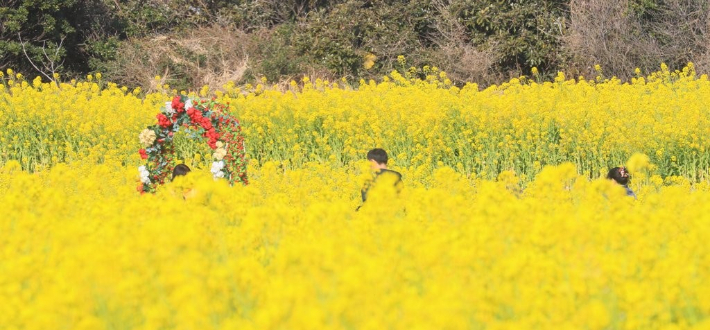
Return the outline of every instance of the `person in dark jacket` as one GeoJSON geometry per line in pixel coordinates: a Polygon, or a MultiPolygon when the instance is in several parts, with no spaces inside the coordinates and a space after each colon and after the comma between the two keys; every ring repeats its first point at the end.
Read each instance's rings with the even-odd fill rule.
{"type": "Polygon", "coordinates": [[[636,194],[628,187],[629,182],[630,178],[628,171],[625,167],[615,167],[610,169],[607,175],[607,179],[613,180],[618,184],[624,187],[627,196],[637,198],[636,194]]]}
{"type": "Polygon", "coordinates": [[[385,150],[378,148],[370,150],[367,154],[367,160],[371,163],[371,167],[374,173],[374,177],[365,184],[361,191],[361,195],[363,203],[367,200],[367,195],[371,188],[375,186],[379,182],[388,181],[394,182],[394,183],[398,193],[400,191],[403,183],[401,179],[402,175],[399,172],[388,169],[387,163],[388,161],[388,156],[385,150]]]}

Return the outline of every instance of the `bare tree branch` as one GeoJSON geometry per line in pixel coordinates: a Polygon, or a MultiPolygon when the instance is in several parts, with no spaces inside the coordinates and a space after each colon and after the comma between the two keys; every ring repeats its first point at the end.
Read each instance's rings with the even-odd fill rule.
{"type": "Polygon", "coordinates": [[[48,75],[37,66],[28,54],[26,50],[25,44],[22,40],[21,34],[19,32],[18,35],[23,52],[25,56],[33,67],[41,74],[45,76],[48,79],[53,82],[55,82],[54,77],[48,75]]]}
{"type": "Polygon", "coordinates": [[[46,60],[42,64],[44,70],[40,69],[36,63],[32,59],[27,52],[25,44],[28,42],[23,41],[20,33],[18,33],[18,37],[20,41],[22,47],[23,53],[34,69],[53,83],[58,84],[54,77],[55,75],[63,65],[64,60],[59,64],[56,63],[57,58],[59,58],[59,53],[63,44],[65,37],[60,38],[60,43],[56,46],[53,57],[47,53],[46,45],[46,41],[43,41],[42,52],[46,60]]]}

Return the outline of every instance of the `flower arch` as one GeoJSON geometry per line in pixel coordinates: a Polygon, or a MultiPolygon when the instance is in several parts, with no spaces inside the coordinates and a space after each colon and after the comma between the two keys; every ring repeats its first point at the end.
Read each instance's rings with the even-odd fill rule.
{"type": "Polygon", "coordinates": [[[142,159],[147,160],[146,164],[139,167],[140,183],[137,189],[140,193],[149,192],[154,192],[158,186],[165,183],[169,178],[175,166],[173,138],[174,134],[182,128],[191,129],[204,138],[209,146],[213,151],[213,162],[211,172],[215,178],[226,178],[232,186],[235,182],[240,182],[244,185],[248,184],[244,146],[244,141],[239,120],[227,113],[227,106],[214,100],[194,100],[184,95],[178,95],[168,102],[161,109],[161,113],[156,116],[158,123],[148,127],[139,134],[139,140],[143,147],[138,151],[142,159]]]}

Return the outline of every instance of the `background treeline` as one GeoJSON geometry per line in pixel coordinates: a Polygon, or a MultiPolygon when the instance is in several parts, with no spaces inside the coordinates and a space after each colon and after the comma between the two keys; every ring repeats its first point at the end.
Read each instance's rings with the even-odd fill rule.
{"type": "Polygon", "coordinates": [[[332,0],[0,0],[0,69],[12,68],[33,76],[41,73],[45,79],[53,79],[55,72],[70,77],[101,71],[105,78],[122,84],[150,89],[166,82],[177,88],[193,89],[206,84],[217,87],[228,81],[247,83],[264,77],[270,81],[285,81],[305,74],[327,78],[346,77],[354,79],[379,77],[395,69],[405,70],[426,65],[439,66],[456,83],[474,81],[484,85],[500,82],[514,76],[529,75],[535,66],[543,76],[553,76],[560,70],[572,75],[597,76],[594,64],[600,64],[606,76],[633,77],[637,66],[643,72],[655,71],[663,61],[676,70],[692,60],[699,72],[710,72],[710,2],[703,0],[332,0]],[[397,61],[397,55],[406,55],[406,64],[397,61]]]}

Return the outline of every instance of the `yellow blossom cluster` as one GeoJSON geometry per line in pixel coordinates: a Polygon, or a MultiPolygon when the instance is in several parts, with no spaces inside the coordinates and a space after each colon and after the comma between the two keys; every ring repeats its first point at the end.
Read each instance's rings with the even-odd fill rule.
{"type": "MultiPolygon", "coordinates": [[[[141,161],[137,150],[157,137],[143,129],[155,123],[159,108],[177,92],[165,88],[146,94],[97,79],[50,84],[13,74],[0,75],[0,280],[0,329],[592,329],[709,329],[710,323],[710,192],[708,142],[710,81],[689,68],[676,72],[662,71],[624,84],[615,79],[567,79],[561,74],[550,83],[524,77],[481,90],[475,85],[452,87],[445,74],[434,67],[424,67],[425,79],[394,72],[379,83],[303,79],[286,87],[227,85],[215,95],[244,125],[250,184],[233,186],[213,178],[208,164],[223,156],[224,144],[212,151],[187,131],[175,133],[177,156],[193,170],[151,194],[136,193],[141,161]],[[359,190],[371,177],[364,155],[369,148],[384,147],[391,157],[390,167],[402,173],[403,187],[376,182],[362,205],[359,190]],[[632,176],[630,187],[639,198],[628,197],[623,187],[599,177],[611,166],[626,165],[632,176]]],[[[205,88],[195,97],[211,97],[205,88]]]]}
{"type": "MultiPolygon", "coordinates": [[[[307,162],[330,162],[337,168],[361,159],[369,148],[384,147],[399,165],[413,171],[418,180],[427,180],[434,169],[446,165],[467,176],[494,179],[503,171],[514,171],[523,182],[529,182],[544,166],[570,162],[591,179],[598,177],[609,167],[620,165],[634,153],[646,154],[653,166],[648,173],[663,178],[679,176],[696,183],[707,179],[710,157],[707,127],[710,127],[710,82],[706,76],[697,76],[690,65],[682,71],[670,72],[666,69],[624,84],[616,79],[567,79],[562,73],[553,81],[545,82],[523,77],[481,90],[474,84],[458,87],[447,84],[446,74],[435,68],[425,68],[426,78],[422,80],[394,71],[380,83],[361,81],[354,85],[346,80],[332,81],[303,79],[284,88],[265,84],[239,88],[230,83],[215,94],[242,123],[248,158],[259,165],[272,160],[285,162],[287,168],[298,168],[307,162]]],[[[153,138],[139,132],[155,122],[158,108],[176,92],[167,87],[147,94],[98,80],[49,84],[8,75],[0,79],[0,163],[13,159],[20,161],[23,168],[32,171],[58,163],[80,159],[97,163],[112,159],[134,165],[140,162],[135,150],[153,138]]],[[[198,142],[187,140],[176,147],[182,159],[210,160],[215,156],[198,142]]],[[[203,89],[196,96],[209,96],[209,90],[203,89]]]]}
{"type": "Polygon", "coordinates": [[[593,180],[577,175],[572,163],[544,169],[524,192],[516,188],[516,177],[509,172],[496,181],[472,180],[445,166],[434,171],[431,186],[408,181],[398,198],[383,188],[357,212],[360,166],[338,172],[323,164],[307,163],[299,169],[287,169],[271,161],[258,168],[251,167],[252,185],[231,187],[222,181],[214,181],[206,170],[197,170],[168,184],[155,195],[139,195],[134,191],[135,171],[119,163],[58,165],[46,171],[27,173],[13,160],[0,169],[0,202],[4,207],[0,230],[0,329],[610,329],[705,329],[710,319],[710,191],[705,187],[651,185],[640,190],[640,200],[626,197],[622,188],[602,179],[593,180]]]}

